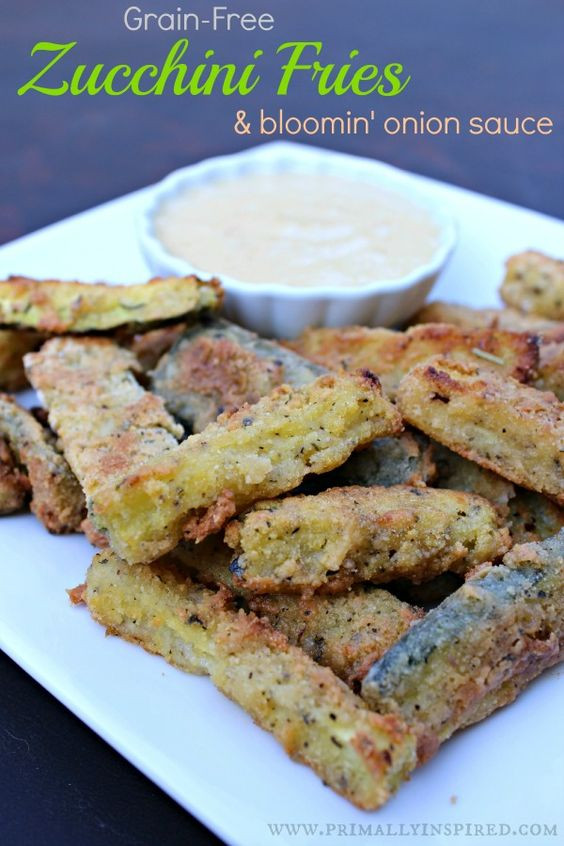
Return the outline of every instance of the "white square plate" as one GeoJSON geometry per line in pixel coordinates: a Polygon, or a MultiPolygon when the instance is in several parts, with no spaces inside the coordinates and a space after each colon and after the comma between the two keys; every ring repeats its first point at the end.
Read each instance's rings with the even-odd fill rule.
{"type": "MultiPolygon", "coordinates": [[[[308,768],[291,762],[271,736],[254,726],[248,716],[214,689],[208,679],[186,675],[138,648],[105,634],[83,608],[71,607],[64,590],[82,582],[93,551],[83,536],[51,537],[31,515],[20,515],[0,520],[0,645],[12,658],[124,756],[229,844],[248,846],[383,842],[403,832],[407,844],[456,842],[478,844],[501,842],[555,844],[564,833],[563,802],[564,741],[562,730],[563,674],[556,668],[533,683],[514,704],[454,738],[377,813],[360,812],[329,790],[308,768]],[[292,824],[318,824],[317,832],[308,834],[304,828],[291,829],[292,824]]],[[[564,243],[564,224],[546,216],[415,175],[413,183],[450,207],[459,224],[459,242],[452,260],[431,296],[478,306],[495,305],[505,257],[528,247],[559,255],[564,243]]],[[[139,252],[133,220],[150,187],[24,237],[0,249],[0,276],[17,273],[40,277],[102,279],[125,283],[144,280],[149,273],[139,252]]]]}

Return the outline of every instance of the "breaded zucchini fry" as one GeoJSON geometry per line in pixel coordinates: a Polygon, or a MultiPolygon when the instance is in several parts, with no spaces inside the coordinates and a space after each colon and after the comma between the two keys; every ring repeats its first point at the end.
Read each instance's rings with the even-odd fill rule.
{"type": "Polygon", "coordinates": [[[310,329],[288,345],[301,355],[333,370],[344,369],[348,371],[367,368],[378,374],[385,394],[394,399],[401,379],[413,366],[440,354],[455,360],[467,360],[493,369],[500,374],[512,376],[520,381],[526,381],[535,371],[538,361],[538,343],[536,337],[524,333],[520,334],[488,329],[462,330],[447,324],[430,324],[412,327],[405,332],[396,332],[388,329],[360,327],[310,329]]]}
{"type": "Polygon", "coordinates": [[[564,505],[564,407],[551,393],[543,393],[509,378],[460,362],[452,362],[446,359],[437,359],[413,369],[403,380],[398,391],[398,405],[405,419],[454,451],[513,482],[545,494],[564,505]]]}
{"type": "Polygon", "coordinates": [[[329,667],[351,687],[356,686],[362,679],[371,665],[407,631],[412,622],[420,618],[423,614],[385,590],[372,588],[361,585],[341,596],[314,596],[307,598],[289,595],[263,596],[248,596],[248,607],[260,617],[265,617],[274,628],[284,634],[290,643],[301,648],[318,663],[329,667]]]}
{"type": "MultiPolygon", "coordinates": [[[[161,361],[152,375],[152,389],[165,400],[168,409],[189,428],[197,433],[224,412],[234,410],[247,402],[256,402],[277,386],[284,383],[296,388],[306,385],[325,372],[324,368],[313,363],[274,342],[260,338],[255,334],[217,317],[204,324],[189,329],[161,361]]],[[[384,485],[425,483],[433,477],[434,469],[428,443],[421,433],[404,432],[397,438],[379,438],[352,456],[336,471],[308,479],[307,487],[317,490],[340,484],[384,485]]]]}
{"type": "Polygon", "coordinates": [[[512,698],[519,691],[519,680],[526,681],[560,659],[564,635],[564,532],[542,543],[516,546],[504,558],[503,565],[479,567],[463,586],[413,626],[369,671],[363,682],[362,695],[379,713],[395,713],[416,729],[421,740],[420,753],[424,759],[457,729],[486,715],[512,698]]]}
{"type": "Polygon", "coordinates": [[[140,644],[149,651],[161,655],[172,664],[189,672],[209,675],[219,689],[248,712],[259,725],[272,733],[282,744],[291,757],[308,765],[333,789],[361,808],[373,809],[382,805],[415,765],[414,739],[397,718],[376,715],[328,669],[319,666],[301,650],[291,646],[283,635],[255,616],[232,610],[224,595],[193,584],[165,565],[127,567],[112,553],[99,553],[90,567],[82,596],[94,618],[107,627],[108,631],[140,644]]]}
{"type": "Polygon", "coordinates": [[[129,472],[119,484],[103,485],[92,495],[90,514],[95,527],[108,535],[111,546],[129,563],[146,562],[173,548],[184,535],[188,539],[201,540],[209,534],[220,530],[231,516],[264,496],[275,496],[296,487],[308,473],[326,472],[346,460],[353,450],[377,436],[391,434],[401,429],[401,418],[392,405],[382,397],[377,380],[370,374],[349,376],[326,375],[304,388],[294,390],[284,385],[252,406],[245,406],[232,415],[223,415],[199,434],[190,437],[177,447],[129,472]]]}
{"type": "Polygon", "coordinates": [[[106,339],[51,338],[38,353],[29,354],[25,360],[28,376],[34,388],[40,392],[48,408],[50,425],[59,437],[66,457],[85,493],[90,510],[90,500],[100,489],[115,488],[127,474],[147,461],[177,447],[183,432],[166,411],[161,399],[145,391],[137,382],[133,374],[140,367],[131,353],[106,339]]]}
{"type": "Polygon", "coordinates": [[[364,581],[383,583],[404,577],[416,582],[425,581],[449,569],[463,573],[475,565],[502,555],[510,546],[508,531],[498,527],[498,517],[493,507],[483,498],[459,492],[398,486],[390,488],[335,488],[313,496],[297,496],[257,503],[254,508],[228,525],[225,540],[236,551],[231,570],[242,586],[258,592],[310,592],[321,587],[342,591],[355,582],[364,581]]]}
{"type": "Polygon", "coordinates": [[[11,391],[19,391],[27,386],[23,363],[23,356],[39,347],[43,339],[42,335],[34,331],[0,330],[0,390],[11,391]]]}
{"type": "Polygon", "coordinates": [[[446,323],[466,329],[496,329],[517,332],[524,332],[536,334],[546,341],[564,341],[564,322],[553,321],[536,316],[524,314],[514,309],[506,308],[502,309],[486,308],[481,310],[458,304],[453,304],[440,301],[434,301],[425,306],[411,319],[411,324],[446,323]]]}
{"type": "Polygon", "coordinates": [[[30,489],[29,480],[26,474],[17,467],[5,439],[0,436],[0,515],[11,514],[21,509],[25,503],[30,489]]]}
{"type": "Polygon", "coordinates": [[[283,386],[257,404],[230,416],[225,415],[203,432],[177,444],[182,431],[164,409],[161,399],[144,391],[131,375],[137,364],[131,353],[103,339],[52,339],[39,352],[25,357],[30,382],[42,393],[49,409],[49,421],[61,439],[68,460],[86,492],[90,519],[96,531],[110,539],[113,548],[131,563],[151,561],[175,546],[183,535],[198,540],[219,529],[236,511],[265,495],[281,493],[298,485],[306,473],[324,472],[345,460],[354,449],[378,435],[392,434],[402,427],[398,412],[383,398],[374,376],[325,376],[298,392],[283,386]]]}
{"type": "Polygon", "coordinates": [[[56,448],[53,436],[26,410],[20,406],[8,395],[0,394],[0,435],[8,444],[17,465],[25,468],[32,494],[30,507],[32,511],[51,533],[61,533],[79,530],[84,510],[84,496],[64,457],[56,448]]]}
{"type": "Polygon", "coordinates": [[[433,454],[437,469],[437,476],[434,483],[437,487],[474,493],[485,498],[495,505],[499,513],[505,516],[508,512],[508,503],[515,495],[515,489],[512,483],[495,473],[461,456],[439,443],[433,441],[433,454]]]}
{"type": "Polygon", "coordinates": [[[543,343],[539,349],[539,362],[537,376],[534,382],[536,388],[543,391],[552,391],[560,401],[564,401],[564,341],[551,343],[543,343]]]}
{"type": "Polygon", "coordinates": [[[105,331],[122,326],[133,326],[180,318],[186,314],[215,308],[221,303],[221,290],[217,281],[203,282],[193,276],[153,279],[148,283],[128,286],[99,283],[61,282],[53,280],[36,280],[23,277],[13,277],[0,282],[0,325],[31,329],[57,334],[105,331]]]}
{"type": "MultiPolygon", "coordinates": [[[[223,412],[236,409],[246,402],[255,402],[283,382],[297,388],[307,384],[324,373],[325,369],[301,357],[277,343],[262,339],[253,333],[217,317],[205,324],[189,329],[162,360],[152,375],[152,389],[164,399],[169,410],[187,426],[197,432],[223,412]]],[[[434,469],[428,442],[421,433],[404,432],[396,438],[379,438],[352,456],[337,470],[311,479],[307,486],[317,490],[336,485],[353,484],[371,485],[424,484],[432,478],[434,469]]]]}
{"type": "Polygon", "coordinates": [[[162,359],[152,374],[151,389],[164,398],[167,408],[193,432],[199,432],[225,411],[233,411],[247,403],[253,404],[283,383],[298,389],[323,374],[324,370],[274,342],[262,339],[255,334],[223,319],[214,319],[208,323],[189,328],[162,359]]]}
{"type": "Polygon", "coordinates": [[[512,703],[527,686],[532,681],[547,669],[562,660],[563,654],[560,650],[560,656],[556,662],[551,651],[547,650],[546,654],[537,656],[534,661],[488,693],[473,707],[466,712],[464,719],[459,728],[464,728],[486,718],[497,709],[512,703]]]}
{"type": "Polygon", "coordinates": [[[557,534],[564,526],[564,510],[540,494],[521,488],[517,488],[515,496],[509,501],[509,519],[508,523],[513,542],[517,544],[543,540],[557,534]]]}
{"type": "Polygon", "coordinates": [[[301,648],[316,661],[329,667],[350,686],[356,686],[369,666],[407,630],[412,621],[419,618],[422,612],[399,600],[388,591],[365,585],[358,585],[341,596],[316,595],[305,598],[290,594],[256,595],[241,589],[235,582],[229,567],[233,552],[214,534],[198,545],[183,543],[168,556],[194,581],[214,588],[225,587],[237,597],[237,602],[266,618],[275,629],[282,632],[292,644],[301,648]]]}
{"type": "Polygon", "coordinates": [[[564,261],[558,260],[536,251],[527,251],[510,257],[506,263],[506,274],[500,290],[502,299],[509,305],[523,312],[542,316],[557,321],[564,320],[564,261]]]}

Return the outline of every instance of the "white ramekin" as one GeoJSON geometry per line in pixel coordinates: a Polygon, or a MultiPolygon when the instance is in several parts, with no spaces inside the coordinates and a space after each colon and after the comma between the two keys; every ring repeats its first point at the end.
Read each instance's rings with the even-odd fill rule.
{"type": "Polygon", "coordinates": [[[231,319],[265,336],[293,339],[308,326],[340,326],[356,324],[386,326],[398,325],[420,308],[452,251],[456,238],[456,227],[450,215],[421,192],[416,180],[412,175],[381,162],[288,142],[273,142],[236,154],[209,159],[173,172],[150,191],[148,201],[138,217],[138,229],[142,252],[155,275],[183,275],[193,273],[204,279],[219,276],[225,290],[225,314],[231,319]],[[169,252],[156,237],[154,230],[154,214],[164,200],[192,186],[250,172],[282,170],[320,172],[353,177],[400,193],[427,211],[439,226],[439,245],[431,260],[404,277],[391,281],[379,281],[357,288],[296,288],[279,284],[258,284],[216,273],[214,268],[197,267],[169,252]]]}

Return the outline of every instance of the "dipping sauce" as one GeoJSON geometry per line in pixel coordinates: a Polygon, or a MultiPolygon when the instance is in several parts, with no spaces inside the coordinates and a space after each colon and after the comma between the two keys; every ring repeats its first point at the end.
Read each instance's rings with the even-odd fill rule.
{"type": "Polygon", "coordinates": [[[429,213],[402,195],[373,183],[325,173],[256,172],[191,187],[162,203],[155,216],[155,234],[170,253],[186,260],[200,270],[252,283],[272,283],[298,287],[360,287],[378,281],[399,279],[430,260],[439,245],[439,226],[429,213]]]}

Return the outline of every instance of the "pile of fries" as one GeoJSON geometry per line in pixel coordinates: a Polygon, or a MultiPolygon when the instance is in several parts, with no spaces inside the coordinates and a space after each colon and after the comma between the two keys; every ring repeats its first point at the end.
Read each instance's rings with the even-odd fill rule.
{"type": "Polygon", "coordinates": [[[44,406],[27,412],[8,393],[0,394],[0,514],[9,514],[28,506],[50,532],[83,532],[98,549],[83,584],[68,592],[111,632],[136,643],[187,672],[205,674],[323,781],[360,808],[376,809],[453,733],[511,702],[536,675],[560,660],[564,638],[564,263],[530,251],[510,258],[500,293],[508,308],[480,310],[438,302],[427,305],[403,331],[362,327],[311,329],[287,344],[263,339],[221,318],[222,287],[192,277],[161,279],[129,287],[12,278],[0,283],[0,388],[10,392],[31,384],[44,406]]]}

